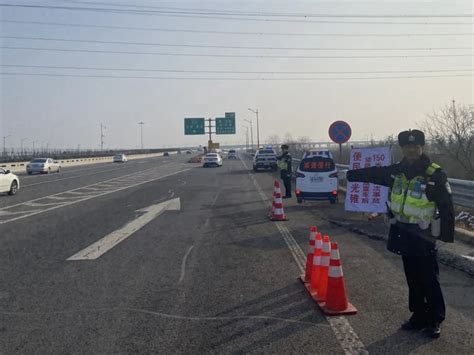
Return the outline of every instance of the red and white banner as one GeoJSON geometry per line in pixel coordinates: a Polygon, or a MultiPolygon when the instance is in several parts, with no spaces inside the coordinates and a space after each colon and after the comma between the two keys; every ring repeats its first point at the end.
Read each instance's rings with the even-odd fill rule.
{"type": "MultiPolygon", "coordinates": [[[[387,211],[386,202],[388,198],[389,188],[383,186],[370,183],[356,182],[348,182],[345,203],[345,211],[368,212],[376,212],[383,213],[387,211]]],[[[349,169],[354,170],[368,167],[379,166],[387,166],[391,164],[391,155],[389,147],[379,147],[377,148],[355,148],[351,150],[350,159],[350,165],[349,169]]]]}

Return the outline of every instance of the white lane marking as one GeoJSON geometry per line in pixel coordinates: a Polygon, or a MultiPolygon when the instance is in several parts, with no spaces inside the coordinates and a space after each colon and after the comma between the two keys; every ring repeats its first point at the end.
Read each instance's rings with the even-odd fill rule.
{"type": "MultiPolygon", "coordinates": [[[[346,317],[342,316],[332,317],[324,316],[330,325],[339,343],[345,354],[368,354],[368,352],[360,339],[353,329],[346,317]]],[[[287,227],[283,225],[283,222],[277,222],[276,225],[288,246],[288,247],[296,262],[301,273],[303,273],[305,268],[306,256],[300,246],[290,232],[287,227]]],[[[261,197],[263,202],[266,202],[268,199],[253,175],[249,171],[249,175],[258,192],[261,197]]],[[[244,161],[240,158],[243,165],[247,170],[249,170],[244,161]]]]}
{"type": "Polygon", "coordinates": [[[73,179],[81,177],[90,176],[108,172],[114,172],[112,171],[123,170],[121,169],[111,169],[109,170],[105,170],[93,173],[78,175],[65,178],[63,178],[51,180],[35,183],[29,184],[22,184],[22,188],[24,188],[39,185],[50,183],[67,180],[73,179]]]}
{"type": "MultiPolygon", "coordinates": [[[[83,194],[83,192],[78,191],[89,186],[94,186],[98,184],[99,183],[94,183],[89,185],[88,185],[70,190],[57,193],[47,196],[40,197],[29,201],[27,202],[33,202],[41,200],[47,197],[55,196],[65,194],[83,194]]],[[[8,209],[14,207],[19,206],[24,204],[24,202],[19,203],[11,205],[0,208],[0,210],[8,209]]],[[[103,182],[115,181],[119,178],[115,177],[117,178],[114,178],[102,181],[103,182]]],[[[150,171],[155,169],[156,168],[152,168],[145,170],[146,171],[150,171]]],[[[134,174],[132,173],[130,174],[124,176],[129,176],[134,174]]],[[[91,196],[91,193],[87,194],[91,196]]]]}
{"type": "Polygon", "coordinates": [[[73,199],[76,198],[81,198],[81,196],[79,195],[77,196],[67,196],[63,197],[59,196],[53,196],[47,197],[47,199],[62,200],[62,201],[67,200],[73,199]]]}
{"type": "Polygon", "coordinates": [[[67,259],[68,261],[85,260],[94,260],[98,258],[149,223],[167,210],[180,210],[181,206],[179,197],[174,199],[170,200],[135,211],[138,212],[143,212],[143,215],[130,222],[123,227],[107,235],[91,245],[75,254],[67,259]]]}
{"type": "Polygon", "coordinates": [[[37,207],[54,206],[60,204],[62,204],[62,202],[57,202],[45,203],[29,202],[25,202],[24,205],[32,207],[37,207]]]}
{"type": "MultiPolygon", "coordinates": [[[[103,193],[85,197],[85,198],[73,201],[63,204],[32,213],[27,214],[27,215],[2,221],[0,221],[0,225],[18,220],[49,211],[68,206],[75,204],[95,198],[103,196],[120,191],[138,186],[154,181],[159,180],[171,176],[190,170],[192,168],[189,168],[181,170],[168,174],[164,175],[144,181],[137,183],[133,185],[122,187],[112,191],[106,191],[103,193]]],[[[9,206],[5,208],[10,208],[13,206],[9,206]]],[[[14,206],[22,205],[23,204],[18,204],[14,206]]],[[[33,201],[40,200],[38,199],[32,200],[33,201]]],[[[39,198],[44,199],[45,197],[39,198]]]]}
{"type": "Polygon", "coordinates": [[[188,257],[194,246],[191,246],[188,250],[184,257],[182,261],[181,268],[181,272],[180,277],[178,281],[178,284],[182,283],[182,282],[184,279],[185,275],[185,271],[186,261],[188,257]]]}
{"type": "Polygon", "coordinates": [[[39,210],[21,211],[16,211],[12,212],[8,211],[4,211],[0,210],[0,217],[3,216],[8,216],[20,214],[29,213],[39,211],[39,210]]]}

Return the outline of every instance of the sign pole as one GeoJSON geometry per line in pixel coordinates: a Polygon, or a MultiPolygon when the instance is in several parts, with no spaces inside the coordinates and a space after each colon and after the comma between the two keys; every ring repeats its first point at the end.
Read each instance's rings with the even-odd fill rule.
{"type": "Polygon", "coordinates": [[[340,164],[344,163],[342,161],[342,143],[339,143],[339,162],[340,164]]]}
{"type": "Polygon", "coordinates": [[[209,136],[208,147],[208,151],[211,151],[212,147],[212,131],[211,118],[209,118],[208,121],[209,125],[208,126],[209,130],[208,132],[209,136]]]}

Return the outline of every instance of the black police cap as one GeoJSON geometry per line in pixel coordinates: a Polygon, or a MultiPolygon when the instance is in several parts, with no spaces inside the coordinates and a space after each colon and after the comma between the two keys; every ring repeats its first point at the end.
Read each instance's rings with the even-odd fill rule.
{"type": "Polygon", "coordinates": [[[399,133],[398,137],[398,141],[400,146],[404,146],[410,144],[414,144],[424,146],[425,144],[425,136],[423,132],[419,130],[406,130],[408,131],[403,131],[399,133]]]}

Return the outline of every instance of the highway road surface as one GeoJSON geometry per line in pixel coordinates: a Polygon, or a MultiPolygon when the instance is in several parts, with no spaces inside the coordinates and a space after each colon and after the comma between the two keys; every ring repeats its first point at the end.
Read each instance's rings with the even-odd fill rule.
{"type": "Polygon", "coordinates": [[[447,320],[443,323],[441,338],[433,341],[421,332],[411,333],[400,330],[399,326],[408,316],[407,291],[400,258],[386,251],[384,242],[354,233],[329,221],[344,212],[342,204],[319,202],[301,205],[285,199],[286,222],[270,222],[267,217],[274,178],[271,173],[253,173],[250,159],[225,160],[222,168],[201,168],[199,164],[187,164],[190,154],[131,161],[125,164],[103,164],[63,169],[59,175],[20,176],[22,187],[17,196],[0,196],[0,354],[18,354],[217,353],[292,353],[337,354],[474,353],[474,280],[467,273],[441,265],[441,279],[447,304],[447,320]],[[309,228],[312,224],[339,244],[349,300],[358,310],[357,315],[331,318],[323,315],[297,279],[304,264],[309,228]]]}

